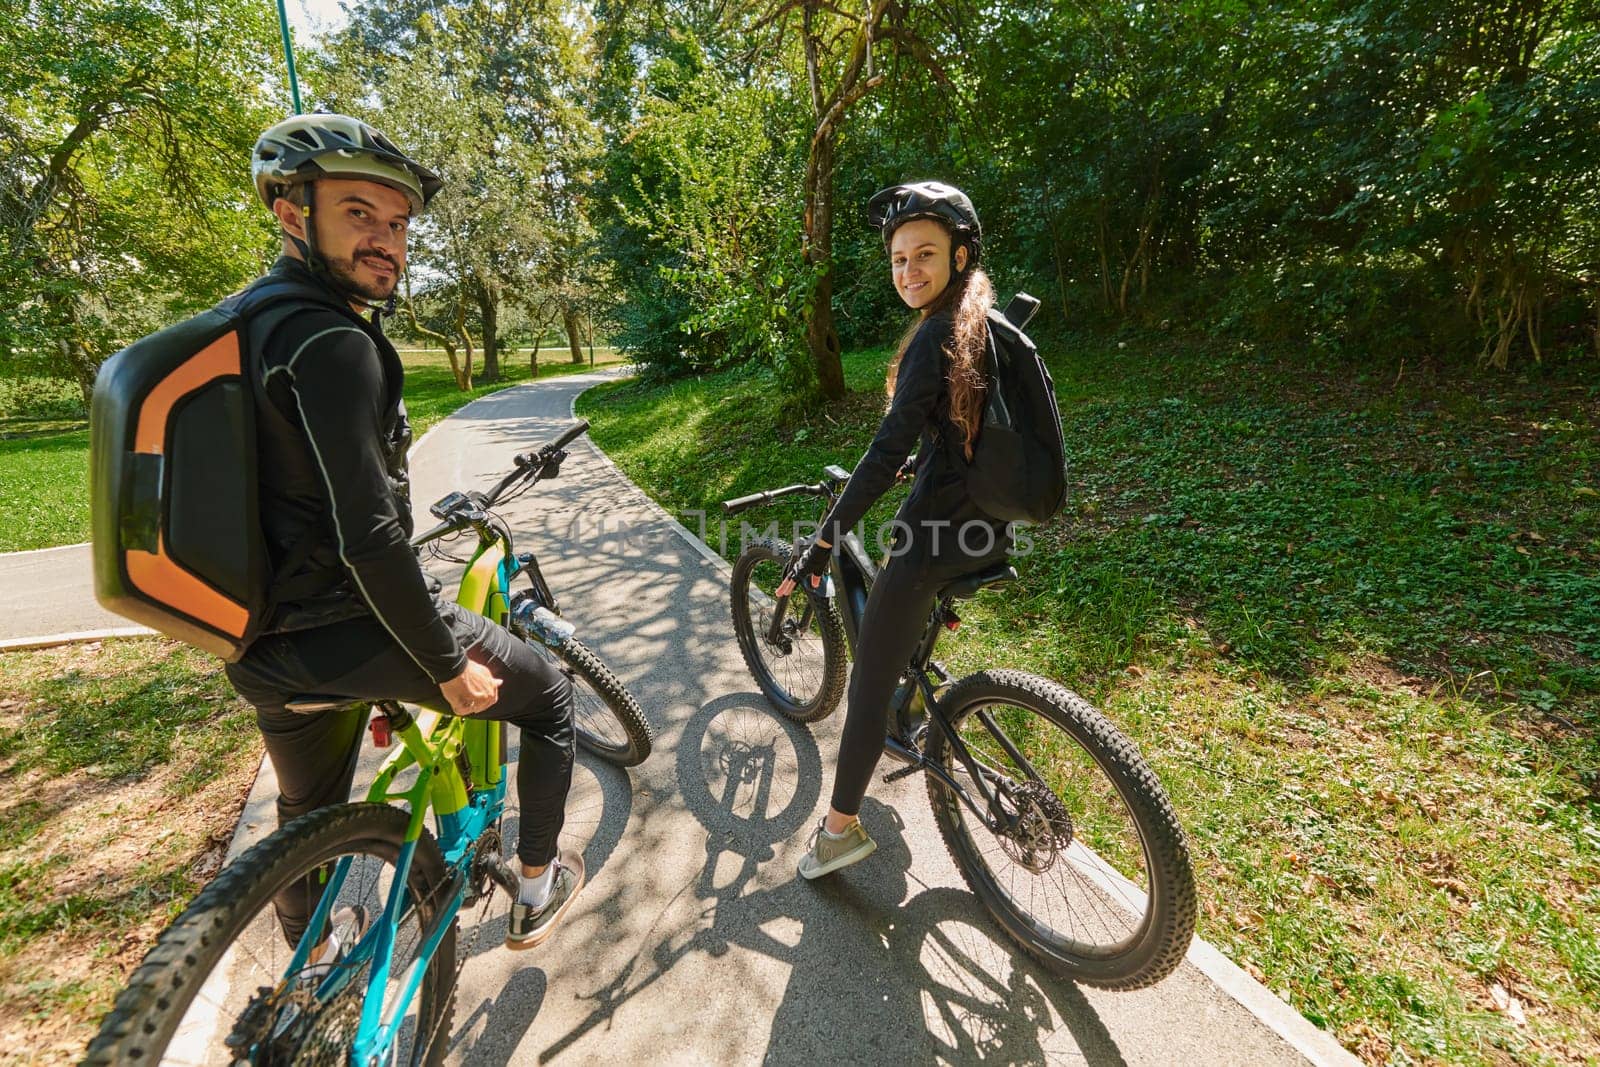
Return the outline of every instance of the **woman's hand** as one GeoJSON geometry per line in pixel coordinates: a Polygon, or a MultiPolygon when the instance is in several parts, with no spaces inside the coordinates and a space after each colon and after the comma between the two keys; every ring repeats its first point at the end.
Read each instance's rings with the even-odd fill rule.
{"type": "Polygon", "coordinates": [[[805,576],[812,590],[818,588],[822,575],[826,573],[831,560],[832,546],[816,538],[794,561],[787,576],[781,581],[775,592],[775,596],[782,598],[791,594],[795,589],[798,578],[805,576]]]}

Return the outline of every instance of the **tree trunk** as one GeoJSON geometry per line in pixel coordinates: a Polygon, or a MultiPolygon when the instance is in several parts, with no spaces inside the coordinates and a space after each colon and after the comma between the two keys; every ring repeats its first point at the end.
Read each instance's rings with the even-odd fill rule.
{"type": "Polygon", "coordinates": [[[562,311],[562,316],[569,344],[572,364],[583,364],[584,358],[581,349],[578,327],[578,316],[576,310],[569,306],[565,306],[562,311]]]}
{"type": "Polygon", "coordinates": [[[804,227],[805,261],[817,271],[806,329],[807,346],[815,367],[820,393],[829,400],[841,399],[845,394],[839,341],[832,308],[833,287],[831,253],[832,198],[831,182],[835,159],[835,135],[830,128],[813,142],[806,174],[804,227]]]}
{"type": "Polygon", "coordinates": [[[462,387],[470,390],[472,381],[473,351],[473,344],[466,327],[466,307],[465,298],[458,288],[455,310],[454,328],[457,336],[462,344],[464,355],[462,370],[462,377],[466,384],[462,387]]]}
{"type": "Polygon", "coordinates": [[[1600,357],[1600,285],[1597,285],[1595,292],[1594,307],[1595,305],[1595,317],[1594,346],[1597,357],[1600,357]]]}
{"type": "Polygon", "coordinates": [[[480,382],[497,382],[500,378],[499,354],[497,332],[498,292],[495,283],[478,281],[472,287],[481,318],[483,333],[483,356],[480,382]]]}
{"type": "Polygon", "coordinates": [[[452,374],[458,389],[465,391],[470,390],[470,365],[464,373],[458,360],[456,345],[453,339],[445,334],[434,331],[422,325],[416,314],[410,291],[409,273],[406,277],[406,296],[402,306],[406,313],[414,331],[437,341],[445,351],[451,367],[452,374]]]}

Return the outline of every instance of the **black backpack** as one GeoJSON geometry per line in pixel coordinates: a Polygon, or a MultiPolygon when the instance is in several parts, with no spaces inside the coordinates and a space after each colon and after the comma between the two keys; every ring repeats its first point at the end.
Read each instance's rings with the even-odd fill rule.
{"type": "Polygon", "coordinates": [[[1064,438],[1052,379],[1033,343],[1022,330],[1039,306],[1039,300],[1020,292],[1002,313],[994,308],[989,311],[987,393],[982,426],[970,462],[959,448],[951,450],[965,469],[968,492],[983,511],[997,520],[1042,523],[1056,515],[1066,503],[1066,483],[1064,438]]]}
{"type": "MultiPolygon", "coordinates": [[[[96,597],[105,608],[233,662],[242,657],[274,605],[273,571],[259,519],[253,361],[246,323],[272,306],[289,315],[295,302],[334,306],[328,293],[295,280],[268,276],[209,310],[138,341],[107,359],[98,372],[91,403],[90,488],[93,567],[96,597]]],[[[280,564],[281,573],[289,574],[304,561],[316,540],[308,533],[280,564]]]]}

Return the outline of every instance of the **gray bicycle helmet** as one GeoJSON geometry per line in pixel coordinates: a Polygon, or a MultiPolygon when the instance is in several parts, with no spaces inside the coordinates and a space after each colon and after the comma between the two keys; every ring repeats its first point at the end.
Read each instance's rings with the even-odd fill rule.
{"type": "Polygon", "coordinates": [[[437,175],[409,158],[378,130],[351,116],[320,112],[291,117],[271,127],[259,137],[252,152],[252,176],[261,199],[270,209],[275,199],[288,195],[293,188],[322,177],[372,180],[396,189],[408,196],[414,214],[420,214],[444,184],[437,175]]]}
{"type": "Polygon", "coordinates": [[[982,237],[981,224],[970,199],[958,188],[938,182],[928,181],[896,185],[879,191],[868,201],[868,224],[881,229],[886,248],[899,226],[918,218],[934,218],[954,229],[958,241],[964,240],[970,246],[973,264],[979,259],[982,237]]]}

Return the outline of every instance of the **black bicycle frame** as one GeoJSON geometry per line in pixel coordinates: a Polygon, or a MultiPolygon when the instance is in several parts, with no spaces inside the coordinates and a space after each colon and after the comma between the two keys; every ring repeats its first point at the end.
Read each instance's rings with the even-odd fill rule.
{"type": "MultiPolygon", "coordinates": [[[[941,731],[954,754],[970,775],[989,811],[982,810],[969,793],[952,775],[891,735],[886,737],[885,750],[909,766],[893,773],[899,775],[920,770],[933,775],[950,788],[983,824],[996,833],[1008,832],[1018,817],[1005,815],[989,782],[991,772],[976,758],[940,712],[929,677],[930,671],[943,683],[949,676],[931,657],[945,619],[955,619],[948,598],[941,598],[929,618],[927,628],[908,667],[932,720],[941,731]]],[[[852,530],[842,538],[831,561],[830,571],[852,659],[859,641],[859,628],[877,570],[861,537],[852,530]]],[[[850,476],[843,469],[829,465],[826,480],[815,485],[797,484],[724,502],[725,513],[732,514],[791,495],[813,495],[824,499],[823,515],[830,509],[850,476]]],[[[1039,775],[986,710],[977,717],[1011,758],[1031,776],[1039,775]]],[[[785,641],[784,622],[792,595],[777,602],[766,638],[781,647],[785,641]]],[[[804,599],[800,627],[807,626],[816,607],[811,594],[797,590],[804,599]]],[[[897,714],[910,693],[907,689],[890,712],[897,714]]]]}
{"type": "MultiPolygon", "coordinates": [[[[949,676],[931,657],[946,618],[953,618],[947,599],[940,599],[931,613],[926,630],[910,662],[909,673],[921,693],[931,722],[936,723],[954,754],[970,774],[990,812],[981,810],[968,791],[940,766],[928,760],[924,753],[908,748],[892,735],[885,738],[885,750],[908,765],[906,771],[921,770],[938,778],[992,831],[1003,832],[1011,819],[1002,813],[983,767],[938,709],[934,687],[929,680],[930,671],[943,683],[949,676]]],[[[870,588],[878,573],[861,538],[852,530],[841,541],[830,568],[852,658],[858,645],[860,620],[864,615],[870,588]]],[[[1038,774],[987,711],[978,713],[980,720],[1011,758],[1030,774],[1038,774]]],[[[894,715],[909,697],[909,689],[889,711],[894,715]]]]}

